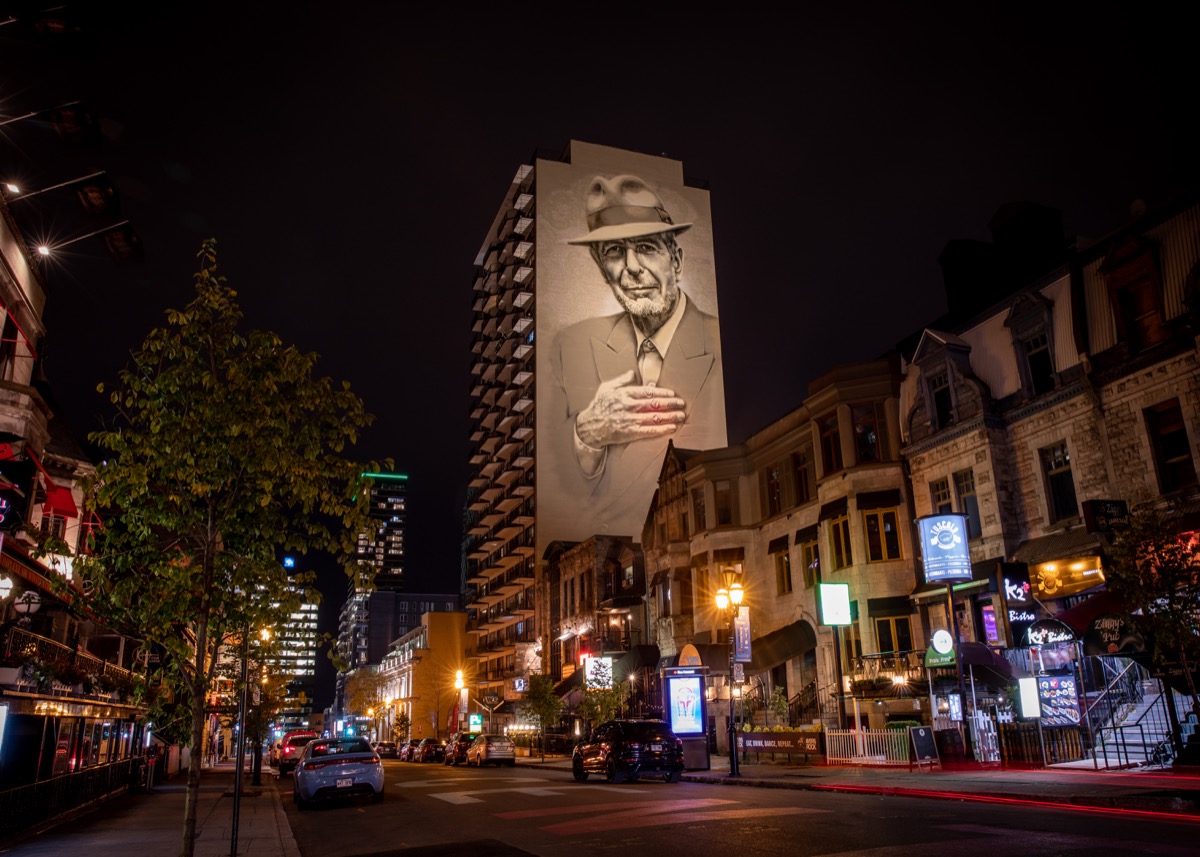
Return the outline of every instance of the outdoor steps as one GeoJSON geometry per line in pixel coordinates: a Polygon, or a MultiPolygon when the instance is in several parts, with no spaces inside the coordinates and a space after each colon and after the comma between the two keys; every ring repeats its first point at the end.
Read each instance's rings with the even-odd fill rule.
{"type": "MultiPolygon", "coordinates": [[[[1160,700],[1160,686],[1156,680],[1145,681],[1143,698],[1135,705],[1129,707],[1117,725],[1128,727],[1118,731],[1106,730],[1102,732],[1100,744],[1096,747],[1095,756],[1110,765],[1135,765],[1162,764],[1163,742],[1170,739],[1170,724],[1161,709],[1166,700],[1160,700]],[[1141,723],[1142,729],[1133,728],[1135,724],[1141,723]]],[[[1182,721],[1186,711],[1190,724],[1181,723],[1185,742],[1191,733],[1200,731],[1195,715],[1190,713],[1190,701],[1179,693],[1174,693],[1176,708],[1182,721]]]]}

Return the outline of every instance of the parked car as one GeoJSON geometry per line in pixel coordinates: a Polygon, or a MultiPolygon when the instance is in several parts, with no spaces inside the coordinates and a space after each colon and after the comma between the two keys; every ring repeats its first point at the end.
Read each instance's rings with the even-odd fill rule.
{"type": "Polygon", "coordinates": [[[280,774],[287,774],[294,770],[301,755],[306,745],[318,737],[314,731],[294,731],[286,734],[282,740],[279,760],[277,766],[280,774]]]}
{"type": "Polygon", "coordinates": [[[415,761],[420,762],[432,762],[443,761],[446,753],[446,743],[440,739],[431,737],[423,738],[415,751],[415,761]]]}
{"type": "Polygon", "coordinates": [[[480,733],[469,746],[466,753],[466,762],[468,766],[475,765],[481,767],[488,764],[515,766],[515,745],[507,736],[498,734],[480,733]]]}
{"type": "Polygon", "coordinates": [[[369,795],[375,803],[383,800],[385,784],[383,767],[379,757],[365,738],[359,737],[312,739],[306,745],[295,769],[293,780],[293,798],[298,810],[307,809],[313,801],[324,798],[369,795]]]}
{"type": "Polygon", "coordinates": [[[395,742],[387,741],[382,741],[375,744],[374,749],[381,759],[387,758],[394,759],[399,759],[399,748],[395,742]]]}
{"type": "Polygon", "coordinates": [[[466,762],[466,753],[471,744],[480,733],[470,732],[454,732],[447,743],[447,747],[444,761],[446,765],[456,765],[466,762]]]}
{"type": "Polygon", "coordinates": [[[572,773],[575,781],[585,782],[592,773],[604,775],[610,783],[636,782],[641,775],[649,773],[661,774],[666,782],[678,782],[684,767],[682,742],[663,720],[609,720],[597,726],[585,741],[575,746],[572,757],[572,773]]]}
{"type": "Polygon", "coordinates": [[[422,739],[411,739],[403,744],[400,749],[400,753],[399,757],[401,761],[406,761],[411,762],[416,760],[415,753],[422,739]]]}

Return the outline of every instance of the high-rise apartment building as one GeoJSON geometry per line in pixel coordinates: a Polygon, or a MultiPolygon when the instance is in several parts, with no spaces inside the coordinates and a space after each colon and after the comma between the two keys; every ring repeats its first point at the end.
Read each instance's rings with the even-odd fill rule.
{"type": "Polygon", "coordinates": [[[370,492],[370,515],[372,527],[358,535],[356,555],[358,563],[373,568],[371,575],[376,589],[383,591],[402,591],[405,547],[405,523],[408,475],[389,473],[365,473],[373,482],[370,492]]]}
{"type": "Polygon", "coordinates": [[[464,526],[463,584],[475,698],[519,699],[530,672],[541,671],[549,642],[533,597],[539,562],[553,544],[577,543],[595,536],[639,537],[669,439],[688,449],[722,448],[727,443],[711,222],[707,190],[686,186],[680,161],[573,141],[561,159],[537,158],[518,169],[478,255],[473,310],[470,469],[464,526]]]}
{"type": "MultiPolygon", "coordinates": [[[[315,602],[301,601],[282,628],[277,630],[265,663],[268,673],[286,680],[285,695],[276,716],[276,728],[284,730],[308,725],[312,714],[316,687],[316,671],[318,620],[318,606],[315,602]]],[[[285,568],[294,568],[294,557],[284,557],[285,568]]]]}

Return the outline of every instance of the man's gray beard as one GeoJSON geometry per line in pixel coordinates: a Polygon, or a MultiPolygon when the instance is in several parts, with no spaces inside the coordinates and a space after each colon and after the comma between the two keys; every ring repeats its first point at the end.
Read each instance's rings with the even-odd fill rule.
{"type": "Polygon", "coordinates": [[[613,288],[614,294],[621,307],[636,321],[640,322],[639,327],[649,326],[650,330],[657,330],[671,315],[678,303],[679,297],[679,291],[675,291],[675,301],[668,306],[667,296],[664,292],[660,292],[654,297],[631,298],[618,288],[613,288]]]}

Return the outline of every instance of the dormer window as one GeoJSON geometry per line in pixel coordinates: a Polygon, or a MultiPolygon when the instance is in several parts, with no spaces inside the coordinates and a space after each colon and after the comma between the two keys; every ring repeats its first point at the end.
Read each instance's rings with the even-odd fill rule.
{"type": "Polygon", "coordinates": [[[1052,323],[1051,313],[1053,304],[1043,296],[1035,293],[1022,295],[1012,307],[1004,324],[1010,329],[1017,358],[1018,370],[1022,389],[1028,397],[1036,397],[1053,390],[1056,385],[1056,373],[1053,354],[1052,323]]]}
{"type": "Polygon", "coordinates": [[[932,404],[932,415],[936,428],[944,428],[954,423],[952,397],[948,369],[942,368],[930,374],[928,381],[929,398],[932,404]]]}
{"type": "Polygon", "coordinates": [[[1134,240],[1115,249],[1107,256],[1101,269],[1109,292],[1110,305],[1114,314],[1119,338],[1126,342],[1131,353],[1141,352],[1165,340],[1168,335],[1163,308],[1162,290],[1156,248],[1148,242],[1134,240]]]}

